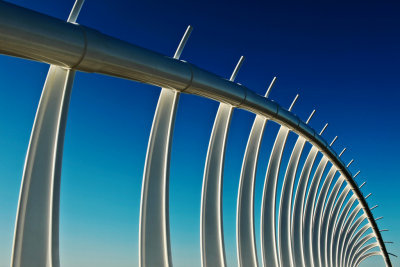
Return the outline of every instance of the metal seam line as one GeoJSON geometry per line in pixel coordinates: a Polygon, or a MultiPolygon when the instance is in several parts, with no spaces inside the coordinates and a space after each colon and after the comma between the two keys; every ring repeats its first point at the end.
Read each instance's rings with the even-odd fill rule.
{"type": "Polygon", "coordinates": [[[314,264],[313,257],[312,230],[313,221],[314,213],[314,207],[319,185],[323,174],[327,164],[328,160],[324,155],[318,165],[314,175],[312,178],[309,188],[305,204],[304,219],[304,228],[303,239],[304,244],[303,246],[304,250],[305,262],[306,266],[319,266],[318,262],[314,264]]]}
{"type": "MultiPolygon", "coordinates": [[[[276,231],[276,196],[277,184],[282,156],[289,131],[288,127],[281,126],[278,133],[273,147],[271,152],[264,183],[262,199],[261,216],[261,228],[260,232],[261,236],[261,249],[263,266],[280,266],[279,260],[279,256],[277,248],[276,231]]],[[[297,94],[289,109],[291,109],[297,100],[298,96],[297,94]]]]}
{"type": "Polygon", "coordinates": [[[313,237],[313,253],[314,261],[315,265],[319,266],[323,266],[321,259],[322,259],[320,254],[321,248],[320,241],[321,243],[321,223],[323,219],[324,205],[326,201],[327,195],[332,182],[337,170],[336,166],[332,165],[327,175],[321,188],[315,208],[315,214],[313,217],[313,233],[312,231],[313,237]]]}
{"type": "Polygon", "coordinates": [[[322,215],[322,221],[321,226],[322,224],[321,235],[322,233],[320,244],[320,250],[319,254],[321,255],[321,261],[323,266],[328,266],[327,245],[328,232],[328,228],[333,210],[334,205],[339,191],[344,181],[344,178],[340,175],[335,184],[331,192],[328,197],[325,208],[322,215]]]}
{"type": "MultiPolygon", "coordinates": [[[[170,89],[162,88],[154,115],[151,131],[149,138],[144,168],[140,207],[139,230],[139,266],[172,266],[169,230],[169,180],[170,158],[173,132],[177,107],[179,99],[179,92],[170,89]]],[[[175,53],[174,58],[179,58],[188,39],[193,28],[189,25],[175,53]]]]}
{"type": "MultiPolygon", "coordinates": [[[[11,267],[43,266],[56,267],[60,266],[59,257],[59,224],[60,190],[62,161],[63,147],[68,111],[75,71],[57,66],[51,65],[48,72],[37,110],[27,151],[21,185],[15,228],[11,260],[11,267]]],[[[74,23],[83,4],[84,0],[77,0],[71,11],[68,22],[74,23]]]]}
{"type": "MultiPolygon", "coordinates": [[[[203,267],[217,266],[224,267],[226,266],[223,232],[222,211],[222,188],[225,148],[233,107],[231,104],[220,103],[216,116],[209,143],[204,172],[201,202],[200,235],[201,255],[201,263],[203,267]]],[[[234,80],[244,58],[241,57],[230,79],[234,80]]]]}
{"type": "MultiPolygon", "coordinates": [[[[256,115],[248,140],[243,160],[238,191],[236,227],[238,267],[257,267],[258,263],[255,236],[254,213],[254,197],[256,173],[260,146],[262,141],[264,131],[267,120],[264,116],[256,115]]],[[[267,97],[276,80],[275,76],[267,90],[266,97],[267,97]]]]}
{"type": "Polygon", "coordinates": [[[62,66],[75,66],[76,70],[92,72],[120,77],[141,82],[178,90],[185,90],[186,93],[200,95],[212,99],[225,102],[254,113],[268,117],[272,120],[287,126],[293,131],[304,137],[321,151],[327,155],[331,162],[335,164],[363,205],[378,241],[386,264],[392,266],[381,235],[365,200],[352,178],[351,174],[342,161],[338,158],[336,154],[314,130],[305,124],[296,116],[272,101],[256,94],[242,85],[233,83],[188,63],[169,58],[154,52],[106,35],[92,29],[75,25],[20,7],[4,2],[0,2],[0,24],[3,29],[0,34],[2,41],[0,45],[0,53],[62,66]],[[49,28],[43,29],[42,25],[53,25],[49,28]],[[22,16],[25,20],[18,20],[22,16]],[[46,38],[41,37],[45,34],[46,38]]]}

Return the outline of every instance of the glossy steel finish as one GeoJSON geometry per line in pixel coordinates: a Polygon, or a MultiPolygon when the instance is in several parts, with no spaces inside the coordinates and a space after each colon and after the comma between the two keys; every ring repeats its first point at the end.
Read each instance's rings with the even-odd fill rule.
{"type": "MultiPolygon", "coordinates": [[[[171,146],[177,107],[179,99],[179,92],[170,89],[162,88],[154,116],[152,127],[149,139],[145,164],[142,185],[140,214],[139,237],[139,266],[153,267],[164,266],[172,266],[169,230],[169,177],[171,146]]],[[[189,25],[175,53],[174,58],[179,58],[192,30],[189,25]]]]}
{"type": "MultiPolygon", "coordinates": [[[[220,103],[216,116],[210,139],[205,165],[203,182],[201,206],[200,231],[201,251],[201,261],[203,267],[222,267],[226,266],[223,232],[222,211],[222,188],[225,148],[233,108],[230,104],[220,103]]],[[[234,80],[243,61],[243,57],[241,57],[232,75],[230,80],[234,80]]]]}
{"type": "MultiPolygon", "coordinates": [[[[75,71],[57,66],[50,66],[37,111],[33,127],[26,157],[21,187],[16,220],[11,263],[12,267],[25,267],[36,266],[59,267],[59,217],[61,173],[64,138],[69,104],[75,71]]],[[[80,10],[83,4],[84,0],[77,0],[67,22],[75,23],[80,10]]]]}
{"type": "Polygon", "coordinates": [[[359,258],[356,262],[354,266],[354,267],[358,267],[363,261],[370,257],[375,256],[382,256],[382,252],[378,251],[372,251],[374,252],[370,252],[363,255],[359,257],[359,258]]]}
{"type": "Polygon", "coordinates": [[[330,225],[334,204],[339,191],[345,179],[341,176],[339,176],[328,198],[324,211],[323,211],[321,228],[320,249],[319,253],[321,258],[321,262],[323,266],[329,266],[328,263],[329,259],[328,258],[328,246],[327,242],[328,238],[328,226],[330,225]]]}
{"type": "MultiPolygon", "coordinates": [[[[267,120],[264,116],[256,115],[249,137],[243,160],[238,192],[237,209],[237,219],[236,224],[237,246],[238,266],[258,267],[258,263],[255,236],[254,215],[254,197],[256,173],[260,146],[261,144],[264,131],[267,120]]],[[[274,78],[271,83],[267,91],[266,96],[267,97],[277,78],[274,78]]]]}
{"type": "Polygon", "coordinates": [[[307,186],[312,167],[318,152],[317,148],[313,146],[310,151],[305,162],[302,170],[296,190],[294,202],[293,206],[292,229],[293,251],[294,266],[305,266],[303,250],[303,210],[305,199],[307,186]]]}
{"type": "Polygon", "coordinates": [[[279,173],[279,169],[284,148],[289,131],[289,129],[282,126],[279,131],[277,136],[271,153],[264,185],[263,192],[261,214],[261,247],[263,266],[279,266],[278,251],[277,249],[275,229],[275,213],[276,191],[277,181],[279,173]]]}
{"type": "Polygon", "coordinates": [[[335,228],[333,241],[332,244],[332,252],[333,266],[339,266],[340,262],[339,255],[339,245],[342,244],[343,240],[343,231],[347,231],[348,230],[344,228],[345,221],[350,210],[356,200],[356,196],[352,195],[344,207],[339,217],[335,228]]]}
{"type": "Polygon", "coordinates": [[[329,220],[329,222],[327,234],[327,257],[329,266],[336,266],[333,263],[332,252],[335,247],[336,249],[336,241],[334,240],[334,236],[336,233],[336,229],[335,229],[338,216],[343,204],[346,197],[350,190],[350,187],[347,185],[340,194],[338,200],[337,200],[329,220]]]}
{"type": "Polygon", "coordinates": [[[286,171],[282,187],[279,209],[279,221],[278,228],[280,251],[279,249],[280,257],[280,261],[282,266],[294,266],[293,259],[292,249],[291,226],[291,213],[292,199],[296,175],[300,158],[306,141],[303,137],[299,136],[296,142],[289,161],[286,171]]]}
{"type": "Polygon", "coordinates": [[[314,207],[319,185],[324,171],[328,162],[328,160],[324,155],[319,163],[311,182],[308,192],[306,201],[305,205],[304,216],[304,236],[303,234],[304,242],[304,254],[305,262],[306,266],[319,266],[319,261],[314,262],[313,257],[313,245],[312,232],[314,213],[314,207]]]}
{"type": "Polygon", "coordinates": [[[342,259],[342,264],[344,264],[349,261],[348,259],[350,252],[351,248],[353,248],[357,240],[356,237],[355,239],[357,233],[356,231],[361,224],[366,218],[365,214],[362,214],[354,223],[351,227],[349,227],[345,237],[344,242],[341,246],[341,250],[340,259],[342,259]]]}
{"type": "Polygon", "coordinates": [[[321,222],[323,222],[323,218],[324,204],[325,204],[327,195],[333,179],[338,169],[332,165],[324,181],[319,194],[315,207],[315,212],[313,217],[312,236],[312,241],[313,261],[315,264],[315,266],[324,266],[321,260],[322,258],[320,253],[321,249],[321,222]]]}
{"type": "Polygon", "coordinates": [[[374,238],[374,234],[372,233],[365,235],[361,240],[360,237],[365,233],[366,229],[362,234],[358,235],[360,232],[359,230],[356,235],[355,234],[355,238],[357,241],[351,249],[349,255],[347,263],[348,265],[346,266],[353,266],[354,261],[355,259],[355,255],[364,244],[373,238],[374,238]],[[356,237],[357,234],[358,237],[356,237]]]}
{"type": "MultiPolygon", "coordinates": [[[[263,266],[280,266],[277,247],[276,232],[276,198],[277,184],[282,156],[285,146],[289,130],[286,126],[281,126],[278,132],[270,157],[267,169],[263,190],[261,213],[261,227],[260,231],[261,239],[261,249],[263,266]]],[[[289,109],[291,110],[298,98],[297,94],[289,109]]]]}
{"type": "Polygon", "coordinates": [[[347,168],[321,136],[292,113],[284,109],[274,102],[256,94],[244,86],[229,81],[186,62],[180,61],[128,43],[106,35],[89,28],[69,23],[4,2],[0,2],[0,53],[25,58],[72,68],[77,70],[105,74],[155,85],[205,97],[235,106],[269,118],[297,133],[308,141],[327,157],[343,176],[361,203],[379,243],[381,251],[387,265],[392,266],[380,233],[366,202],[347,168]]]}

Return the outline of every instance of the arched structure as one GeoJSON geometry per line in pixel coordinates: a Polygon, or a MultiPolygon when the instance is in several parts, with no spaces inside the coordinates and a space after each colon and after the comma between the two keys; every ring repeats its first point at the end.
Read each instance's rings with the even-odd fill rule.
{"type": "Polygon", "coordinates": [[[365,259],[374,255],[382,255],[387,266],[392,266],[376,222],[366,201],[347,166],[340,158],[332,148],[335,138],[329,145],[321,136],[326,127],[318,133],[308,125],[310,118],[305,122],[291,112],[294,102],[287,110],[268,98],[269,88],[265,97],[256,94],[244,86],[233,82],[242,61],[241,59],[229,81],[179,59],[180,54],[191,30],[187,30],[175,55],[171,58],[103,34],[97,31],[74,23],[82,3],[78,1],[67,22],[1,1],[0,6],[0,53],[47,63],[51,65],[38,108],[27,154],[19,201],[12,259],[12,266],[59,266],[58,251],[58,241],[60,178],[63,143],[70,93],[75,71],[93,72],[137,81],[162,87],[149,141],[143,178],[140,217],[139,260],[140,266],[172,266],[173,262],[170,251],[169,230],[169,161],[176,109],[180,93],[194,94],[220,102],[209,144],[204,173],[201,215],[201,242],[202,266],[226,266],[222,222],[222,207],[221,198],[225,149],[231,115],[234,109],[240,108],[256,114],[244,156],[237,202],[237,245],[239,266],[260,266],[256,255],[254,231],[254,183],[260,145],[266,122],[271,120],[280,126],[270,157],[264,184],[261,215],[262,266],[357,266],[365,259]],[[282,154],[286,148],[286,138],[291,131],[298,136],[287,166],[282,165],[282,154]],[[303,165],[298,162],[308,141],[312,146],[303,165]],[[285,173],[281,196],[277,194],[279,172],[285,173]],[[297,172],[301,175],[295,188],[295,181],[297,172]],[[369,235],[363,236],[368,229],[373,230],[369,235]],[[366,225],[356,231],[364,221],[366,225]],[[374,243],[367,243],[371,238],[375,239],[374,243]],[[375,246],[380,250],[371,252],[375,246]],[[352,209],[353,203],[357,203],[357,207],[352,209]],[[316,166],[315,173],[310,172],[316,166]]]}

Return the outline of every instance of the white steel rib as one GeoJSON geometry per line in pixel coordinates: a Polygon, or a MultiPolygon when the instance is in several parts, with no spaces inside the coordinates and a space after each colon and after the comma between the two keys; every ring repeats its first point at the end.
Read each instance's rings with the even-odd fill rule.
{"type": "Polygon", "coordinates": [[[330,266],[334,267],[332,257],[332,249],[333,245],[332,243],[334,242],[333,237],[337,219],[342,206],[345,199],[350,190],[350,186],[346,184],[346,186],[340,194],[338,200],[337,200],[329,220],[328,230],[327,233],[327,255],[328,263],[330,263],[329,267],[330,266]]]}
{"type": "MultiPolygon", "coordinates": [[[[249,137],[244,156],[242,166],[238,191],[237,208],[236,233],[237,239],[237,246],[238,266],[243,267],[257,267],[258,263],[255,236],[254,213],[254,197],[256,173],[260,146],[262,141],[264,131],[267,120],[264,116],[256,115],[249,137]]],[[[275,82],[276,78],[275,76],[267,91],[266,98],[275,82]]]]}
{"type": "Polygon", "coordinates": [[[343,226],[350,210],[356,200],[357,199],[355,195],[351,195],[350,199],[348,201],[344,207],[339,217],[335,227],[333,240],[332,245],[332,250],[333,266],[339,266],[338,252],[339,248],[339,244],[341,244],[343,235],[342,234],[343,231],[347,231],[347,229],[344,229],[343,226]]]}
{"type": "Polygon", "coordinates": [[[356,231],[361,224],[368,217],[364,214],[362,214],[354,223],[348,230],[348,231],[345,238],[344,244],[341,244],[341,250],[340,258],[338,259],[342,259],[343,263],[342,262],[343,266],[347,261],[348,263],[348,258],[351,250],[354,246],[357,240],[355,235],[358,233],[356,231]]]}
{"type": "MultiPolygon", "coordinates": [[[[36,114],[27,151],[20,191],[11,259],[11,267],[18,267],[45,266],[52,267],[60,266],[59,253],[59,219],[60,197],[61,171],[64,139],[70,98],[75,71],[58,66],[50,65],[36,114]]],[[[75,23],[84,1],[77,0],[74,5],[67,21],[71,23],[75,23]]]]}
{"type": "MultiPolygon", "coordinates": [[[[220,103],[216,116],[209,143],[205,166],[202,191],[201,208],[200,228],[201,262],[203,267],[225,267],[226,265],[223,231],[222,212],[222,187],[223,173],[225,152],[225,148],[233,107],[231,104],[220,103]]],[[[230,81],[234,80],[243,61],[243,57],[241,57],[232,75],[230,81]]]]}
{"type": "Polygon", "coordinates": [[[374,256],[382,256],[382,253],[379,251],[374,251],[363,255],[359,257],[354,265],[354,267],[358,267],[361,263],[362,262],[368,258],[374,256]]]}
{"type": "Polygon", "coordinates": [[[323,212],[322,219],[321,238],[320,245],[321,245],[320,249],[321,261],[323,266],[329,266],[328,263],[328,251],[327,253],[328,247],[327,241],[328,237],[328,227],[330,223],[330,219],[332,215],[334,205],[339,191],[344,181],[344,180],[343,176],[339,176],[329,196],[327,201],[326,206],[323,212]]]}
{"type": "MultiPolygon", "coordinates": [[[[277,247],[276,232],[276,198],[277,184],[282,157],[289,131],[288,127],[281,126],[278,132],[270,157],[265,178],[263,190],[261,212],[261,227],[260,231],[261,239],[262,262],[264,267],[269,266],[277,267],[280,266],[277,247]]],[[[290,111],[298,98],[297,94],[288,111],[290,111]]]]}
{"type": "MultiPolygon", "coordinates": [[[[177,106],[179,99],[179,92],[171,89],[162,88],[153,120],[151,131],[149,138],[143,176],[141,199],[139,226],[139,266],[148,266],[153,267],[172,266],[169,230],[169,180],[170,158],[173,132],[175,121],[177,106]]],[[[190,35],[192,29],[189,25],[175,53],[174,58],[179,58],[190,35]]]]}
{"type": "Polygon", "coordinates": [[[343,265],[345,259],[345,255],[350,239],[351,238],[358,227],[366,217],[365,214],[361,214],[361,216],[355,221],[354,221],[359,212],[361,208],[361,204],[358,204],[353,210],[349,216],[348,217],[342,229],[343,229],[340,235],[339,239],[338,256],[338,261],[336,261],[342,265],[343,265]]]}
{"type": "Polygon", "coordinates": [[[275,267],[279,266],[278,252],[277,247],[275,229],[276,229],[275,218],[276,189],[280,165],[282,156],[289,130],[288,128],[281,126],[277,136],[271,153],[266,176],[263,190],[261,214],[261,246],[263,266],[265,267],[270,266],[275,267]]]}
{"type": "Polygon", "coordinates": [[[292,244],[293,250],[293,257],[295,266],[305,266],[303,252],[303,210],[306,191],[309,178],[311,171],[313,165],[318,152],[317,148],[313,146],[309,152],[305,162],[297,185],[296,190],[293,207],[292,218],[292,230],[291,234],[293,242],[292,244]]]}
{"type": "MultiPolygon", "coordinates": [[[[355,256],[355,257],[359,263],[359,264],[368,257],[365,256],[368,255],[372,252],[368,253],[366,253],[370,250],[377,247],[379,248],[379,244],[376,242],[375,242],[364,246],[364,247],[359,250],[355,256]]],[[[358,265],[357,263],[356,267],[358,265]]],[[[373,251],[376,252],[378,251],[373,251]]],[[[372,254],[371,256],[373,256],[372,254]]]]}
{"type": "MultiPolygon", "coordinates": [[[[374,238],[374,233],[370,233],[362,238],[361,240],[359,239],[362,234],[357,238],[357,242],[351,250],[350,253],[348,260],[348,266],[353,266],[354,261],[355,259],[355,255],[364,244],[373,238],[374,238]]],[[[364,234],[368,229],[368,228],[363,232],[364,234]]],[[[360,231],[357,232],[357,233],[358,234],[360,231]]]]}
{"type": "Polygon", "coordinates": [[[305,262],[306,266],[319,266],[319,262],[314,263],[313,258],[312,229],[314,213],[314,206],[321,178],[328,162],[328,160],[324,155],[319,163],[311,182],[308,192],[306,201],[305,205],[304,216],[304,233],[303,238],[304,246],[303,244],[305,262]]]}
{"type": "Polygon", "coordinates": [[[296,175],[300,158],[306,141],[303,137],[299,136],[297,139],[288,164],[285,175],[282,188],[279,209],[279,221],[278,228],[280,251],[279,249],[281,266],[294,266],[293,259],[292,249],[291,228],[291,213],[292,199],[296,175]]]}
{"type": "Polygon", "coordinates": [[[312,247],[314,260],[313,260],[316,266],[324,266],[322,263],[322,257],[320,253],[321,249],[321,222],[323,222],[324,207],[330,186],[337,171],[337,169],[333,164],[325,178],[318,197],[315,207],[315,212],[313,218],[313,224],[312,239],[313,245],[312,247]]]}

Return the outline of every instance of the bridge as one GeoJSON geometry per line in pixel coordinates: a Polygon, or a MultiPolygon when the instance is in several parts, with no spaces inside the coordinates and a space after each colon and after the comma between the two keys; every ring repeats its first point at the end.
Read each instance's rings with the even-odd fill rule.
{"type": "Polygon", "coordinates": [[[304,121],[292,112],[298,95],[287,110],[268,97],[276,79],[271,82],[265,95],[261,96],[234,81],[244,60],[241,56],[229,80],[179,59],[192,30],[188,27],[173,57],[168,57],[112,37],[90,28],[77,24],[77,20],[83,1],[77,0],[67,22],[1,1],[0,6],[0,53],[6,55],[47,63],[50,67],[37,111],[28,148],[21,185],[15,229],[11,266],[16,267],[59,266],[59,220],[61,165],[68,109],[74,76],[77,71],[97,73],[162,87],[154,117],[144,168],[140,209],[139,246],[139,266],[172,266],[174,261],[171,255],[169,223],[169,170],[173,132],[180,93],[192,94],[220,102],[210,139],[204,169],[200,216],[201,258],[202,266],[226,266],[222,216],[222,191],[226,143],[233,109],[241,109],[256,114],[244,154],[237,197],[236,243],[239,266],[357,266],[371,256],[381,256],[388,267],[392,265],[379,228],[368,204],[360,189],[365,183],[359,184],[354,180],[360,172],[353,174],[348,170],[353,161],[346,163],[340,158],[346,149],[337,154],[332,147],[337,138],[327,142],[322,136],[327,125],[319,132],[308,125],[315,111],[304,121]],[[255,233],[254,204],[255,181],[260,147],[267,122],[277,123],[279,128],[269,159],[263,190],[260,227],[262,262],[258,262],[255,233]],[[282,164],[283,151],[290,131],[298,136],[286,166],[282,164]],[[282,186],[278,188],[280,173],[283,177],[282,186]],[[300,156],[306,154],[305,162],[301,163],[300,156]],[[309,151],[304,149],[307,143],[312,144],[309,151]],[[317,163],[317,155],[323,156],[317,163]],[[317,169],[312,173],[313,165],[317,169]]]}

